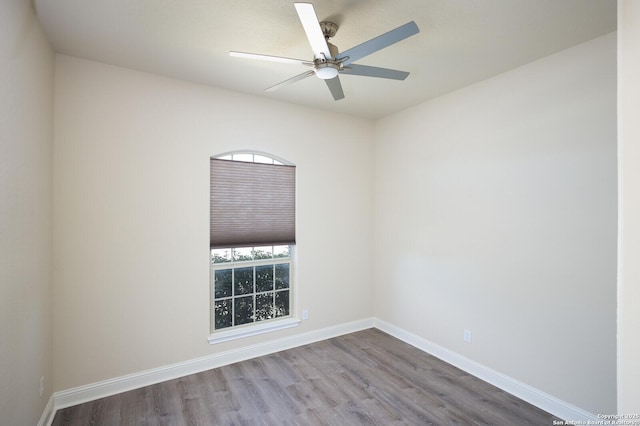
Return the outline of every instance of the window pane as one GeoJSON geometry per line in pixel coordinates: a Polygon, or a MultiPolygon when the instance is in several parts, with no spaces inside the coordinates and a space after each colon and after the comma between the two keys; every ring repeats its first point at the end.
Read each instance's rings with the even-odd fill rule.
{"type": "Polygon", "coordinates": [[[232,294],[232,269],[225,269],[223,270],[216,270],[214,276],[214,298],[219,299],[217,298],[230,297],[232,294]]]}
{"type": "Polygon", "coordinates": [[[273,291],[273,265],[264,265],[262,266],[256,266],[256,292],[273,291]]]}
{"type": "Polygon", "coordinates": [[[281,289],[289,288],[289,264],[276,264],[275,267],[275,286],[276,290],[281,289]]]}
{"type": "Polygon", "coordinates": [[[256,295],[256,321],[259,321],[267,319],[273,318],[273,292],[268,293],[256,295]]]}
{"type": "Polygon", "coordinates": [[[274,160],[269,157],[268,157],[261,155],[255,154],[253,160],[256,163],[273,164],[274,162],[274,160]]]}
{"type": "Polygon", "coordinates": [[[253,292],[253,267],[247,267],[243,268],[239,268],[235,269],[234,284],[234,296],[241,295],[251,293],[253,292]]]}
{"type": "Polygon", "coordinates": [[[235,321],[235,325],[239,325],[253,322],[253,296],[246,296],[234,299],[234,307],[235,313],[234,317],[235,321]]]}
{"type": "Polygon", "coordinates": [[[233,260],[236,261],[248,261],[253,259],[253,258],[252,254],[253,250],[252,248],[235,248],[237,249],[233,249],[233,260]]]}
{"type": "Polygon", "coordinates": [[[231,307],[232,307],[230,298],[225,300],[216,301],[214,308],[214,317],[215,329],[226,328],[232,326],[232,312],[231,307]]]}
{"type": "Polygon", "coordinates": [[[255,247],[253,255],[255,260],[256,259],[271,259],[273,256],[273,246],[267,246],[265,247],[255,247]]]}
{"type": "Polygon", "coordinates": [[[253,154],[233,154],[231,158],[235,161],[249,162],[253,162],[253,154]]]}
{"type": "Polygon", "coordinates": [[[275,317],[285,316],[289,315],[289,291],[289,290],[276,292],[275,297],[275,317]]]}
{"type": "Polygon", "coordinates": [[[290,257],[290,246],[288,245],[282,245],[278,246],[274,246],[274,257],[279,258],[286,257],[290,257]]]}
{"type": "Polygon", "coordinates": [[[223,263],[230,262],[231,260],[231,250],[229,249],[212,249],[211,251],[212,263],[223,263]]]}

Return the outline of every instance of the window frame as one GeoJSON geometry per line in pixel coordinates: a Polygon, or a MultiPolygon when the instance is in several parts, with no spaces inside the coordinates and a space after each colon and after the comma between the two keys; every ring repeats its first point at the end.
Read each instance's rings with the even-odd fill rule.
{"type": "MultiPolygon", "coordinates": [[[[210,293],[209,300],[210,326],[209,344],[215,344],[298,326],[301,321],[299,317],[297,308],[296,273],[296,253],[297,249],[295,244],[289,244],[289,257],[273,257],[266,259],[257,259],[236,261],[232,259],[228,262],[213,263],[212,250],[220,250],[220,248],[213,249],[209,246],[210,277],[209,282],[210,293]],[[245,324],[234,325],[216,330],[215,325],[215,270],[248,267],[254,267],[264,265],[275,265],[284,263],[289,264],[289,315],[281,317],[266,319],[245,324]]],[[[241,150],[228,152],[210,157],[212,158],[252,163],[296,166],[281,158],[265,152],[241,150]],[[257,156],[259,161],[255,160],[257,156]]],[[[254,285],[254,291],[248,294],[252,295],[254,301],[257,293],[254,285]]],[[[232,250],[237,247],[229,247],[222,250],[232,250]]],[[[234,300],[233,291],[230,300],[234,300]]],[[[277,291],[274,286],[274,293],[277,291]]],[[[256,308],[254,304],[254,314],[256,308]]]]}
{"type": "MultiPolygon", "coordinates": [[[[297,326],[301,321],[297,315],[296,305],[295,276],[295,257],[296,245],[289,245],[289,257],[274,257],[267,259],[258,259],[213,263],[211,254],[210,259],[210,329],[209,343],[219,343],[297,326]],[[241,324],[217,330],[215,328],[215,271],[235,268],[252,267],[279,264],[289,264],[289,285],[288,289],[289,295],[289,315],[280,317],[251,322],[246,324],[241,324]]],[[[247,295],[261,294],[254,291],[247,295]]],[[[239,296],[231,295],[231,300],[239,296]]],[[[274,287],[274,292],[279,292],[274,287]]]]}

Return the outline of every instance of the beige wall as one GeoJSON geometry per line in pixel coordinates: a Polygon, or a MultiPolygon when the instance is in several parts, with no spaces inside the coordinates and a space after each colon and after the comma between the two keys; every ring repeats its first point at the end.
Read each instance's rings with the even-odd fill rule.
{"type": "Polygon", "coordinates": [[[42,33],[28,1],[18,0],[2,0],[0,6],[0,423],[8,425],[31,425],[36,424],[51,393],[52,316],[51,301],[51,277],[52,273],[51,246],[52,184],[53,85],[54,59],[52,50],[42,33]],[[45,393],[40,397],[40,379],[44,375],[45,393]]]}
{"type": "Polygon", "coordinates": [[[640,79],[640,2],[633,0],[618,0],[618,106],[619,182],[619,249],[620,253],[618,267],[619,280],[618,295],[618,413],[640,413],[640,219],[640,79]]]}
{"type": "Polygon", "coordinates": [[[376,256],[376,316],[428,340],[593,413],[613,413],[616,406],[616,35],[610,34],[378,121],[376,132],[376,256]],[[472,344],[463,342],[463,329],[472,331],[472,344]]]}
{"type": "Polygon", "coordinates": [[[373,316],[371,285],[373,159],[371,122],[252,97],[60,55],[56,56],[56,103],[54,173],[55,333],[54,353],[55,389],[60,390],[305,331],[331,326],[373,316]],[[209,269],[208,250],[209,156],[237,149],[261,150],[297,164],[297,308],[308,308],[310,318],[297,328],[212,346],[206,341],[209,334],[209,269]]]}

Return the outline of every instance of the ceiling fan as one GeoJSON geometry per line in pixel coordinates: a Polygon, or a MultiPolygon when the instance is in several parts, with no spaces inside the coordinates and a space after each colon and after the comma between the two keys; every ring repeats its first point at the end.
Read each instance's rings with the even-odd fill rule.
{"type": "Polygon", "coordinates": [[[325,21],[319,22],[312,3],[294,3],[296,10],[314,54],[314,59],[310,61],[283,57],[232,51],[229,55],[236,57],[302,65],[313,68],[266,89],[266,91],[272,91],[296,82],[315,74],[319,78],[324,80],[333,97],[336,101],[344,98],[344,93],[338,75],[342,73],[346,74],[400,80],[404,80],[408,76],[409,72],[371,66],[354,64],[353,62],[418,33],[419,29],[414,21],[409,22],[397,28],[342,52],[327,40],[336,34],[338,27],[335,23],[325,21]]]}

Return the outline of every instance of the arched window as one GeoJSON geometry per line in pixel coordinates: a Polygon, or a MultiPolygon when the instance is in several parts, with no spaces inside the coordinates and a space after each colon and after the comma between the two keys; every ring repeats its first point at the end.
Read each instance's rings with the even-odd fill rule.
{"type": "Polygon", "coordinates": [[[284,160],[277,158],[269,154],[259,152],[249,151],[233,151],[235,152],[226,153],[218,156],[212,157],[217,159],[237,161],[241,162],[258,163],[268,164],[283,165],[294,165],[284,160]]]}
{"type": "Polygon", "coordinates": [[[212,297],[210,342],[217,342],[265,331],[296,325],[299,321],[292,316],[292,253],[295,240],[295,166],[280,159],[263,153],[251,152],[233,152],[211,158],[210,230],[211,278],[211,293],[212,297]]]}

